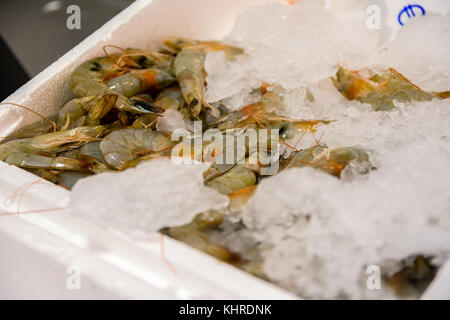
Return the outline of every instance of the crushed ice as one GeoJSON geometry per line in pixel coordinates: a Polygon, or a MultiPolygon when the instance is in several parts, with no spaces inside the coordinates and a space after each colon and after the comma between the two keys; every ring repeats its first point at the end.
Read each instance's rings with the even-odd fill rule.
{"type": "Polygon", "coordinates": [[[181,165],[174,164],[170,159],[158,159],[143,163],[134,168],[121,172],[103,173],[80,180],[72,189],[70,206],[77,215],[81,215],[104,226],[127,232],[141,231],[146,232],[156,231],[164,227],[182,225],[190,222],[197,214],[211,210],[220,210],[226,208],[229,199],[203,184],[203,173],[209,165],[207,164],[181,165]]]}

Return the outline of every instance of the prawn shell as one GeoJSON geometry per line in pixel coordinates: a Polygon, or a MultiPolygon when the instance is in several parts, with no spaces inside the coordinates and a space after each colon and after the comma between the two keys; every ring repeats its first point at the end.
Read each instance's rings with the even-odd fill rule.
{"type": "Polygon", "coordinates": [[[331,149],[323,146],[315,146],[296,153],[289,159],[285,168],[293,166],[299,167],[308,166],[326,172],[339,178],[343,170],[350,162],[350,161],[365,162],[369,161],[369,157],[366,151],[356,147],[340,147],[331,149]]]}
{"type": "Polygon", "coordinates": [[[187,106],[190,110],[193,117],[197,117],[201,110],[205,88],[204,67],[205,54],[200,51],[185,49],[180,52],[177,56],[174,63],[175,73],[180,86],[181,91],[187,106]]]}
{"type": "Polygon", "coordinates": [[[89,166],[86,162],[76,159],[64,157],[56,157],[39,155],[34,153],[15,152],[8,155],[3,161],[16,166],[26,168],[41,168],[63,170],[81,171],[90,170],[89,166]]]}
{"type": "Polygon", "coordinates": [[[237,165],[222,175],[212,180],[209,184],[210,187],[223,194],[227,195],[233,193],[237,191],[257,184],[258,180],[256,173],[252,169],[248,168],[244,165],[237,165]]]}
{"type": "Polygon", "coordinates": [[[356,71],[347,70],[340,67],[336,74],[336,77],[332,79],[335,86],[338,90],[343,95],[349,100],[357,100],[362,103],[366,103],[371,104],[374,110],[378,111],[382,110],[387,111],[395,108],[394,99],[400,102],[423,101],[428,101],[434,98],[444,99],[449,97],[446,92],[426,92],[415,85],[398,72],[393,69],[389,69],[382,74],[374,74],[370,77],[366,77],[356,71]]]}
{"type": "Polygon", "coordinates": [[[133,128],[127,128],[114,131],[108,134],[100,143],[100,149],[106,162],[113,167],[117,169],[122,169],[127,162],[134,159],[140,155],[145,154],[158,153],[168,149],[171,145],[170,137],[160,132],[133,128]]]}
{"type": "Polygon", "coordinates": [[[184,104],[184,100],[181,92],[179,88],[177,87],[175,88],[169,88],[165,89],[159,93],[155,100],[154,105],[159,107],[165,109],[165,110],[170,109],[180,110],[184,104]]]}
{"type": "Polygon", "coordinates": [[[76,121],[80,118],[85,114],[85,106],[89,103],[96,99],[96,96],[86,96],[88,97],[76,98],[71,100],[64,104],[58,113],[57,118],[57,124],[61,126],[65,126],[67,122],[72,123],[76,121]]]}

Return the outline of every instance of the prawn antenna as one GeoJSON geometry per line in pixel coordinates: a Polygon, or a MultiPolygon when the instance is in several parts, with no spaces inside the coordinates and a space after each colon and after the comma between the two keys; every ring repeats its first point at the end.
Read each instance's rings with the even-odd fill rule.
{"type": "Polygon", "coordinates": [[[320,135],[318,139],[315,139],[316,145],[319,146],[321,142],[321,140],[322,140],[325,133],[325,131],[323,131],[320,135]]]}
{"type": "Polygon", "coordinates": [[[107,57],[112,61],[120,68],[122,68],[122,67],[119,62],[120,62],[120,60],[123,55],[123,52],[120,56],[119,59],[115,60],[112,55],[105,49],[109,48],[113,48],[117,49],[122,52],[126,51],[125,50],[124,48],[114,45],[108,44],[102,47],[102,49],[106,57],[107,57]]]}
{"type": "Polygon", "coordinates": [[[421,88],[413,83],[402,74],[393,68],[389,68],[389,71],[393,73],[395,75],[399,77],[405,81],[407,82],[414,87],[419,90],[423,90],[421,88]]]}
{"type": "Polygon", "coordinates": [[[66,210],[71,209],[68,207],[61,207],[59,208],[52,208],[36,210],[24,211],[20,211],[19,213],[15,212],[0,212],[0,216],[8,216],[20,214],[29,214],[46,213],[50,212],[66,210]]]}
{"type": "Polygon", "coordinates": [[[60,126],[58,124],[39,113],[25,106],[18,104],[10,102],[2,102],[4,103],[0,103],[0,105],[10,105],[18,107],[26,110],[36,115],[42,119],[49,123],[53,126],[55,132],[59,130],[60,128],[60,126]]]}
{"type": "Polygon", "coordinates": [[[153,30],[150,35],[148,39],[147,40],[146,46],[150,52],[154,47],[149,43],[152,42],[155,37],[155,36],[158,31],[160,26],[158,24],[153,30]]]}
{"type": "Polygon", "coordinates": [[[204,110],[213,118],[217,121],[220,114],[219,110],[209,103],[208,102],[204,102],[204,105],[208,106],[206,107],[208,108],[204,110]]]}
{"type": "Polygon", "coordinates": [[[289,144],[283,140],[281,139],[279,139],[279,142],[289,148],[297,152],[298,151],[299,151],[296,147],[289,144]]]}
{"type": "Polygon", "coordinates": [[[115,45],[107,44],[108,45],[104,45],[102,48],[103,51],[108,58],[110,58],[110,54],[107,52],[106,48],[114,48],[119,50],[123,52],[124,50],[125,52],[125,49],[121,47],[115,45]]]}

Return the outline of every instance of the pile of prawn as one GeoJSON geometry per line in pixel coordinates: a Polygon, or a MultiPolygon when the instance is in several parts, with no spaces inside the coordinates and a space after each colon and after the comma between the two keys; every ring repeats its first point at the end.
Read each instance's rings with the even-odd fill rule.
{"type": "MultiPolygon", "coordinates": [[[[116,53],[108,53],[105,46],[105,56],[85,61],[74,69],[69,79],[69,86],[75,97],[61,107],[54,121],[46,118],[46,123],[21,133],[21,137],[9,137],[0,147],[0,160],[25,169],[69,189],[80,179],[89,175],[110,171],[120,171],[135,166],[140,162],[162,157],[169,157],[177,141],[172,141],[170,134],[179,127],[190,129],[193,121],[202,121],[202,131],[213,128],[224,134],[231,132],[236,136],[250,129],[274,129],[279,131],[280,141],[267,141],[267,146],[276,143],[292,148],[291,157],[282,159],[282,168],[309,165],[338,176],[350,160],[366,161],[367,156],[364,151],[351,147],[346,147],[330,150],[325,146],[318,145],[307,150],[299,150],[285,142],[300,133],[314,131],[316,126],[329,124],[328,120],[307,120],[291,119],[280,114],[282,109],[282,88],[274,85],[270,91],[267,84],[261,84],[261,96],[259,101],[230,112],[222,105],[214,106],[206,102],[204,96],[206,86],[204,65],[206,54],[213,51],[223,51],[230,61],[243,54],[245,50],[216,41],[202,41],[180,38],[169,38],[164,40],[164,48],[157,52],[153,52],[137,49],[123,49],[114,46],[116,53]]],[[[260,166],[236,159],[232,164],[217,165],[212,158],[212,166],[205,174],[205,183],[223,194],[231,194],[247,187],[255,186],[260,179],[260,166]]],[[[212,143],[203,143],[201,153],[203,159],[214,154],[212,143]]],[[[246,158],[251,157],[248,145],[244,153],[246,158]]]]}
{"type": "MultiPolygon", "coordinates": [[[[51,126],[40,126],[24,133],[26,136],[10,138],[0,145],[0,160],[22,168],[64,187],[69,189],[80,179],[93,174],[112,171],[121,171],[135,166],[141,162],[163,157],[171,157],[171,152],[177,142],[171,140],[171,133],[178,127],[190,128],[192,121],[201,121],[203,130],[216,129],[225,135],[231,131],[236,137],[250,129],[278,129],[279,139],[273,142],[268,135],[266,154],[270,154],[274,143],[290,152],[277,154],[280,165],[277,172],[294,167],[308,166],[325,172],[338,178],[350,162],[370,163],[368,151],[354,146],[345,146],[330,148],[319,143],[306,149],[298,149],[286,141],[315,131],[317,126],[326,126],[334,119],[317,119],[311,120],[293,119],[283,115],[283,89],[276,85],[261,84],[260,99],[256,102],[230,112],[222,105],[211,105],[205,101],[206,77],[204,66],[206,54],[213,51],[223,51],[227,59],[232,60],[245,53],[243,49],[215,41],[202,41],[180,38],[169,38],[163,41],[165,48],[155,52],[136,49],[119,49],[116,53],[86,61],[75,68],[68,80],[72,93],[76,96],[61,107],[54,121],[45,119],[51,126]],[[170,120],[176,119],[170,127],[163,124],[170,120]]],[[[442,99],[450,97],[449,92],[425,92],[391,68],[381,75],[374,74],[366,78],[360,72],[339,68],[333,81],[337,90],[349,99],[371,104],[375,110],[389,110],[395,107],[393,100],[404,101],[442,99]]],[[[247,161],[252,155],[248,144],[242,154],[245,160],[239,159],[225,165],[215,163],[211,143],[203,143],[200,152],[204,161],[207,154],[212,165],[204,174],[204,183],[230,198],[230,209],[241,208],[251,196],[260,180],[266,177],[260,174],[262,165],[247,161]]],[[[209,231],[218,229],[224,218],[220,213],[207,213],[198,215],[189,225],[162,229],[162,232],[202,250],[222,260],[236,265],[263,278],[258,258],[247,261],[223,247],[212,244],[207,235],[209,231]]],[[[374,169],[368,164],[367,170],[374,169]]]]}

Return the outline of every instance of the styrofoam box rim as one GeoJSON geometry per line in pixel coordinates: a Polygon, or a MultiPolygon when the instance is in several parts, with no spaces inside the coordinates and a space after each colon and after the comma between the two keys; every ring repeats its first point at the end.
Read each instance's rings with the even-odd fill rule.
{"type": "MultiPolygon", "coordinates": [[[[0,245],[21,248],[16,250],[3,250],[0,268],[0,298],[93,298],[206,299],[296,299],[297,297],[273,285],[217,260],[182,243],[158,234],[149,235],[146,241],[137,242],[112,230],[103,230],[78,218],[67,209],[69,192],[16,167],[0,162],[0,245]],[[79,294],[68,289],[67,280],[71,273],[71,266],[79,266],[85,284],[79,294]]],[[[67,86],[67,77],[76,65],[89,58],[102,54],[102,47],[108,43],[126,47],[142,47],[143,42],[147,41],[146,48],[159,42],[162,37],[172,35],[200,38],[220,38],[230,30],[235,18],[243,9],[263,1],[253,0],[152,0],[138,0],[123,11],[10,96],[5,101],[26,105],[47,116],[54,114],[60,105],[72,96],[67,86]]],[[[22,109],[0,109],[0,136],[6,136],[17,128],[37,121],[33,115],[22,109]]],[[[448,266],[425,293],[424,298],[448,298],[445,284],[450,282],[448,266]],[[440,283],[439,278],[447,279],[440,283]]]]}

